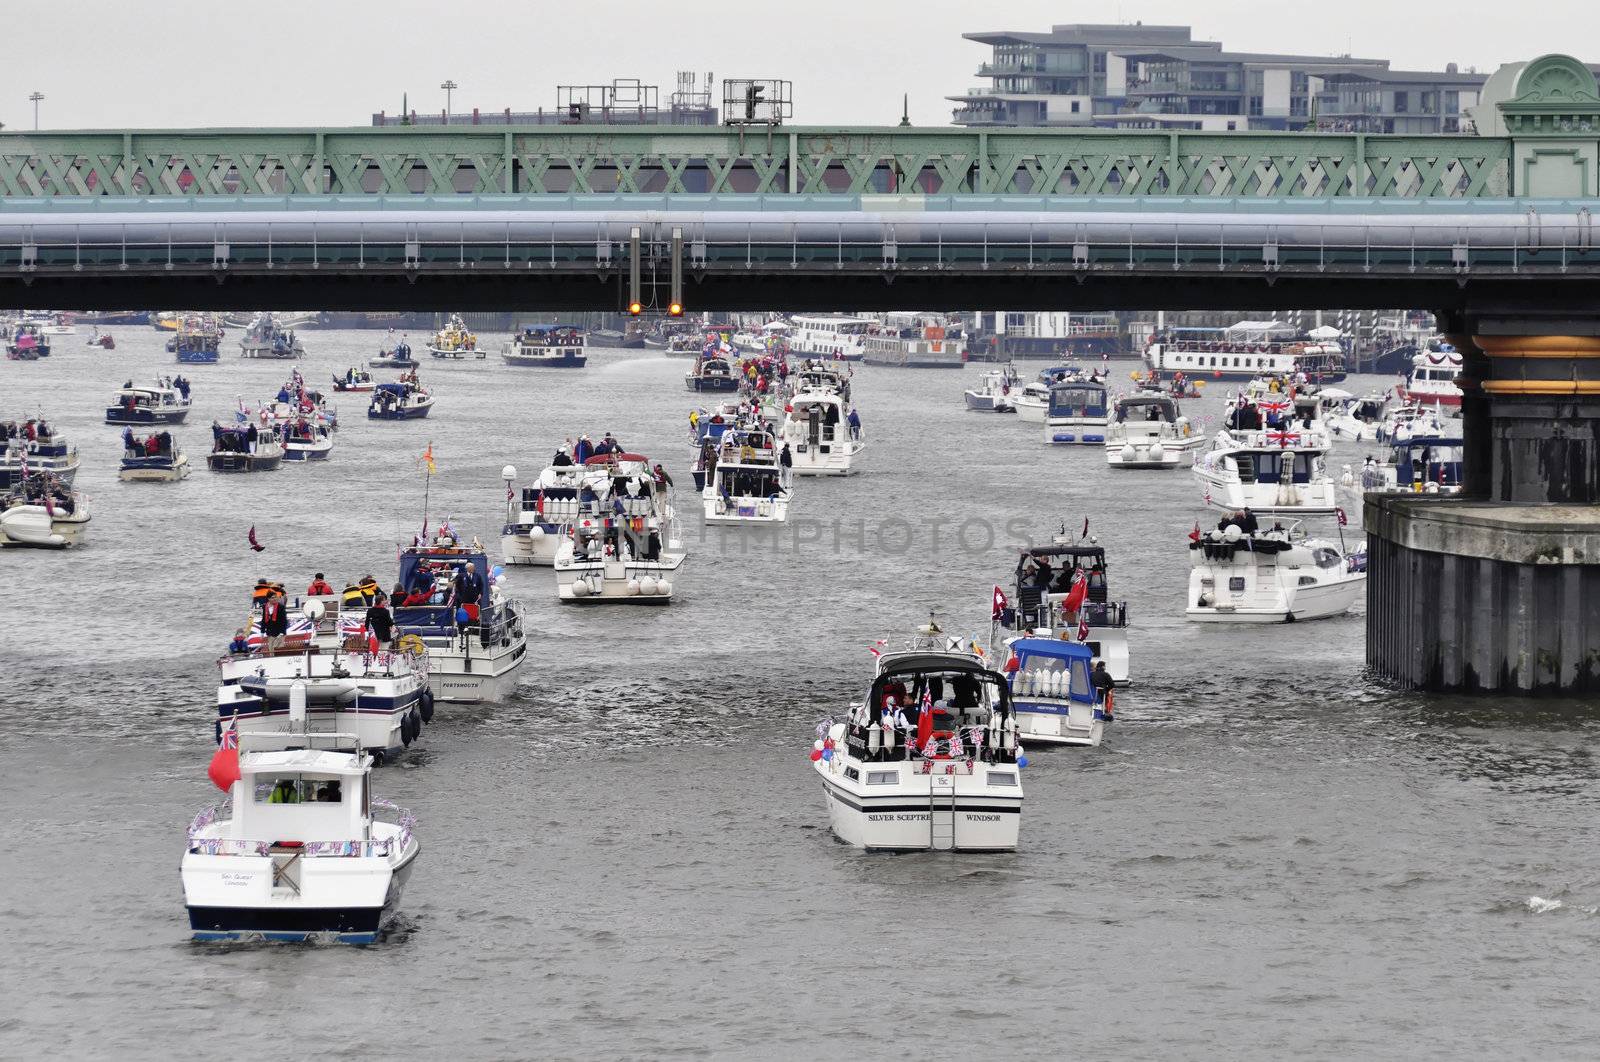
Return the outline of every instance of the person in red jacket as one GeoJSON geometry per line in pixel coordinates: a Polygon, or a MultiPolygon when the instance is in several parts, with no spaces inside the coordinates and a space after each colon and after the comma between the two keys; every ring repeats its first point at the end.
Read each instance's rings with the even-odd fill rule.
{"type": "Polygon", "coordinates": [[[325,596],[332,595],[336,592],[333,587],[325,581],[324,574],[319,572],[315,576],[306,591],[307,596],[325,596]]]}

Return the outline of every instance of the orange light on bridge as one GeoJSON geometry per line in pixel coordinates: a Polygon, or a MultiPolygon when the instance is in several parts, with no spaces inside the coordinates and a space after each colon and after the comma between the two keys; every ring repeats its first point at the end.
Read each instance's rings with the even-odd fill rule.
{"type": "Polygon", "coordinates": [[[674,317],[681,317],[683,313],[683,307],[681,303],[673,302],[668,305],[668,315],[674,317]]]}
{"type": "Polygon", "coordinates": [[[638,316],[642,313],[643,307],[641,302],[637,301],[634,301],[629,304],[628,309],[629,315],[638,316]]]}

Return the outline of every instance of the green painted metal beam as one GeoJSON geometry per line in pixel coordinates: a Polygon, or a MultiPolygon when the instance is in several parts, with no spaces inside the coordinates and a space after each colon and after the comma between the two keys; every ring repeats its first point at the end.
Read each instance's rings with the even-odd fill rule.
{"type": "Polygon", "coordinates": [[[482,126],[285,129],[222,129],[0,133],[0,199],[128,195],[174,197],[229,195],[554,195],[622,193],[849,196],[877,193],[1054,197],[1181,195],[1195,197],[1465,199],[1505,197],[1510,189],[1514,138],[1453,135],[1422,137],[1324,133],[1063,131],[1042,129],[866,128],[784,127],[773,131],[688,127],[482,126]]]}

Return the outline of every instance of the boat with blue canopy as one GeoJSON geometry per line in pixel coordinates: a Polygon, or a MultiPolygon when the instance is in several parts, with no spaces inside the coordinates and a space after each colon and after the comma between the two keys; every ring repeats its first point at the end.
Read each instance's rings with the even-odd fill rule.
{"type": "Polygon", "coordinates": [[[380,383],[374,389],[367,415],[369,419],[390,419],[397,420],[426,418],[431,410],[434,400],[430,392],[421,387],[414,370],[402,377],[400,381],[380,383]]]}
{"type": "Polygon", "coordinates": [[[1058,639],[1020,638],[1009,641],[1011,655],[1006,664],[1019,738],[1025,743],[1098,747],[1102,739],[1105,722],[1109,719],[1107,706],[1100,702],[1090,674],[1095,652],[1086,644],[1058,639]]]}
{"type": "Polygon", "coordinates": [[[1044,441],[1051,444],[1105,444],[1110,418],[1108,391],[1104,382],[1084,379],[1065,382],[1051,387],[1045,415],[1044,441]]]}

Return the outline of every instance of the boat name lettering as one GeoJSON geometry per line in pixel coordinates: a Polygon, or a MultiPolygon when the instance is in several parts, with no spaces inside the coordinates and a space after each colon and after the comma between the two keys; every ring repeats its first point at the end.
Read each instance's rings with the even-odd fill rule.
{"type": "Polygon", "coordinates": [[[927,821],[929,817],[928,813],[868,813],[868,821],[885,822],[927,821]]]}

